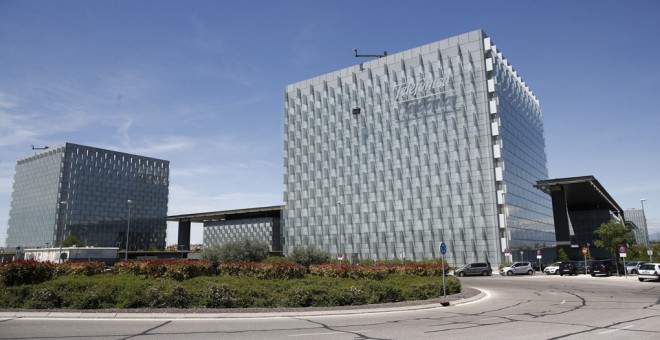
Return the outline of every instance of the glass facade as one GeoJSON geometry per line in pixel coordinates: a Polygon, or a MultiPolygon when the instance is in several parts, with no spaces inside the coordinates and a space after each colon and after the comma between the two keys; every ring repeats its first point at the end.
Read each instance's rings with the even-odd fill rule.
{"type": "Polygon", "coordinates": [[[633,230],[635,237],[635,241],[637,244],[646,245],[648,244],[648,238],[646,221],[643,210],[632,209],[630,210],[625,210],[624,212],[625,220],[633,222],[637,228],[633,230]]]}
{"type": "Polygon", "coordinates": [[[228,242],[233,242],[247,239],[268,242],[271,251],[277,252],[282,251],[279,227],[280,218],[268,217],[261,217],[259,218],[251,218],[215,221],[204,222],[203,234],[204,246],[222,245],[228,242]]]}
{"type": "Polygon", "coordinates": [[[504,260],[505,248],[546,246],[555,241],[550,198],[533,187],[536,181],[547,178],[545,147],[539,102],[482,30],[477,30],[290,85],[286,89],[284,120],[284,199],[285,253],[298,245],[315,245],[334,253],[357,254],[361,257],[382,259],[403,258],[416,260],[440,257],[439,244],[444,241],[447,246],[446,258],[452,265],[489,260],[495,265],[504,260]]]}
{"type": "Polygon", "coordinates": [[[17,162],[9,220],[7,247],[40,247],[48,244],[55,246],[71,235],[77,238],[80,246],[117,247],[124,248],[130,213],[129,249],[164,249],[165,244],[169,178],[169,161],[134,155],[67,143],[21,159],[17,162]]]}

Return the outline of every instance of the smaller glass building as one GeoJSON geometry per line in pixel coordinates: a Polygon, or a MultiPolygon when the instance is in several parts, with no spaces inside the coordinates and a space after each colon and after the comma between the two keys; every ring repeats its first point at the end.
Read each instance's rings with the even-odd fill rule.
{"type": "Polygon", "coordinates": [[[633,231],[635,236],[635,242],[638,244],[647,245],[649,240],[647,232],[647,228],[646,221],[643,210],[639,209],[632,209],[630,210],[625,210],[624,215],[626,220],[634,223],[636,227],[633,231]]]}
{"type": "Polygon", "coordinates": [[[129,154],[69,143],[65,143],[18,160],[14,179],[7,240],[7,247],[31,247],[56,246],[69,236],[75,236],[80,246],[111,247],[126,248],[126,235],[129,228],[129,250],[144,249],[163,249],[165,245],[169,176],[169,161],[129,154]]]}

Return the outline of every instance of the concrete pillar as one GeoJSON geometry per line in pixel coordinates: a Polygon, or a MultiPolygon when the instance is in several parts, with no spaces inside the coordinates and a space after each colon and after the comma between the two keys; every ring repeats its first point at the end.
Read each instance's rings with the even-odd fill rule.
{"type": "Polygon", "coordinates": [[[178,239],[177,250],[190,250],[190,246],[191,224],[191,220],[180,220],[178,228],[178,239]]]}

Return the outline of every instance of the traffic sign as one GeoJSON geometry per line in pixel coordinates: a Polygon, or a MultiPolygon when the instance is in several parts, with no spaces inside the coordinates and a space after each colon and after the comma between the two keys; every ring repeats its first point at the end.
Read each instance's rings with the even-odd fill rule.
{"type": "Polygon", "coordinates": [[[587,249],[586,247],[582,247],[582,248],[581,250],[583,255],[586,255],[587,253],[587,249]]]}
{"type": "Polygon", "coordinates": [[[623,246],[623,245],[619,247],[619,252],[622,253],[626,253],[626,246],[623,246]]]}
{"type": "Polygon", "coordinates": [[[341,261],[344,259],[344,254],[341,252],[337,254],[337,258],[340,262],[341,261]]]}
{"type": "Polygon", "coordinates": [[[446,244],[443,242],[441,242],[440,247],[440,251],[442,255],[443,253],[443,256],[446,252],[446,244]]]}

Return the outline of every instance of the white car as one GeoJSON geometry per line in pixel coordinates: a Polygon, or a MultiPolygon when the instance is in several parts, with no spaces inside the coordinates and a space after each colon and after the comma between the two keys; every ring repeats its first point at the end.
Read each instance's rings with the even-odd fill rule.
{"type": "Polygon", "coordinates": [[[544,273],[548,275],[550,275],[559,274],[558,270],[561,262],[556,262],[544,268],[544,273]]]}
{"type": "Polygon", "coordinates": [[[639,267],[638,272],[638,279],[640,282],[646,280],[646,279],[651,280],[660,281],[660,263],[644,263],[639,267]]]}

